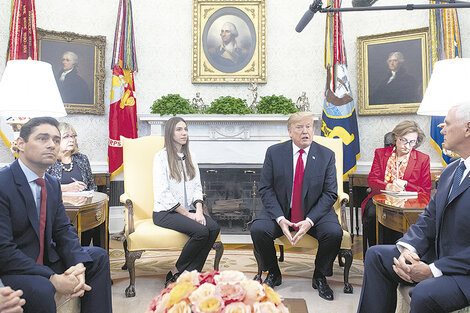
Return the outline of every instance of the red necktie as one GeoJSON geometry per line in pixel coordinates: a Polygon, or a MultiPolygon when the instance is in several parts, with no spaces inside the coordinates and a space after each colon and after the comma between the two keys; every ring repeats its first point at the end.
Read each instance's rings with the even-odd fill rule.
{"type": "MultiPolygon", "coordinates": [[[[303,220],[302,199],[302,190],[304,170],[304,166],[302,156],[305,150],[299,149],[299,156],[297,160],[295,171],[293,187],[292,207],[291,218],[291,223],[296,223],[303,220]]],[[[293,228],[297,231],[299,229],[296,227],[293,228]]]]}
{"type": "Polygon", "coordinates": [[[42,178],[37,178],[34,182],[40,186],[41,186],[41,198],[40,213],[39,217],[40,221],[40,227],[39,231],[40,237],[40,250],[36,263],[39,264],[43,264],[44,244],[44,233],[46,222],[46,218],[47,196],[47,192],[45,184],[45,180],[42,178]]]}

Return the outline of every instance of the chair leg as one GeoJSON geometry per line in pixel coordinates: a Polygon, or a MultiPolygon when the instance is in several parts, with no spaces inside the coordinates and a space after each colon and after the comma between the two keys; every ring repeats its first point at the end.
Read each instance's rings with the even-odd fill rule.
{"type": "Polygon", "coordinates": [[[278,262],[283,262],[284,260],[284,247],[283,245],[279,245],[279,247],[280,255],[278,260],[280,261],[278,262]]]}
{"type": "Polygon", "coordinates": [[[253,280],[256,280],[262,283],[262,276],[263,266],[260,255],[259,255],[257,251],[253,248],[254,255],[257,263],[258,269],[258,271],[256,275],[254,276],[253,280]]]}
{"type": "Polygon", "coordinates": [[[128,255],[127,257],[128,252],[127,247],[127,239],[124,239],[123,244],[123,249],[125,253],[125,262],[123,266],[120,268],[123,270],[127,270],[127,259],[128,255]]]}
{"type": "Polygon", "coordinates": [[[350,249],[341,249],[339,252],[338,256],[340,260],[344,259],[344,293],[353,293],[353,287],[349,282],[349,272],[352,264],[353,258],[352,250],[350,249]]]}
{"type": "Polygon", "coordinates": [[[215,242],[214,241],[213,248],[216,252],[214,262],[214,270],[219,270],[219,265],[224,251],[224,247],[222,243],[223,242],[217,241],[219,242],[215,242]]]}
{"type": "Polygon", "coordinates": [[[126,262],[128,269],[129,273],[130,283],[128,287],[126,288],[125,293],[126,297],[134,297],[135,295],[135,260],[141,257],[143,250],[138,250],[140,251],[127,251],[126,256],[126,262]]]}

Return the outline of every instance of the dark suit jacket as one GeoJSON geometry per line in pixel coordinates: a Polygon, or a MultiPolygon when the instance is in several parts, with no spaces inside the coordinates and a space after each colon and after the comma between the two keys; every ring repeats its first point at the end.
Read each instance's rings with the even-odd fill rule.
{"type": "Polygon", "coordinates": [[[93,100],[90,93],[88,86],[84,79],[79,75],[76,68],[75,68],[66,75],[64,81],[59,81],[63,71],[59,72],[59,73],[56,79],[61,96],[64,103],[83,104],[93,104],[93,100]]]}
{"type": "Polygon", "coordinates": [[[47,208],[44,249],[44,265],[35,264],[39,251],[39,218],[32,191],[17,160],[10,165],[0,169],[0,276],[8,274],[31,275],[40,275],[48,278],[55,272],[49,267],[59,263],[67,268],[78,263],[92,262],[88,253],[81,248],[76,231],[65,213],[59,181],[46,173],[45,176],[47,192],[47,208]]]}
{"type": "MultiPolygon", "coordinates": [[[[327,148],[312,141],[307,158],[303,180],[303,185],[302,198],[303,202],[304,218],[309,217],[316,225],[323,222],[329,221],[338,223],[338,218],[335,212],[332,208],[337,198],[337,184],[334,152],[327,148]]],[[[274,219],[283,216],[289,220],[291,212],[290,206],[293,186],[293,155],[292,140],[270,146],[267,151],[262,171],[259,190],[262,200],[265,209],[263,213],[269,218],[274,219]]]]}
{"type": "Polygon", "coordinates": [[[438,188],[424,212],[420,214],[416,224],[412,225],[408,231],[400,241],[405,242],[415,247],[420,256],[426,255],[428,264],[433,262],[437,268],[442,271],[444,275],[450,275],[454,277],[459,287],[465,295],[468,301],[470,301],[470,229],[469,225],[470,217],[470,176],[465,177],[458,189],[458,193],[447,202],[447,200],[452,183],[454,174],[459,162],[452,163],[445,168],[440,176],[438,188]]]}
{"type": "MultiPolygon", "coordinates": [[[[428,155],[413,149],[410,153],[408,164],[403,179],[408,182],[406,189],[406,191],[414,191],[425,194],[429,199],[431,191],[430,159],[428,155]]],[[[363,214],[366,203],[375,195],[380,193],[380,190],[385,190],[386,184],[384,181],[386,168],[388,160],[392,153],[394,146],[390,147],[375,149],[375,154],[371,170],[367,179],[371,192],[361,205],[363,214]]]]}
{"type": "Polygon", "coordinates": [[[392,75],[391,71],[388,71],[387,76],[380,81],[371,93],[369,103],[370,105],[385,104],[415,103],[416,103],[422,100],[422,89],[414,77],[409,74],[402,68],[397,71],[393,80],[387,84],[388,81],[392,75]]]}

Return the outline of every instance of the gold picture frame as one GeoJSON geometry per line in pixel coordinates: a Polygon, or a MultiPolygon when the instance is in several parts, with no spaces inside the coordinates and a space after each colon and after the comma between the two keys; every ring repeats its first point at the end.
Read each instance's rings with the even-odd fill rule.
{"type": "Polygon", "coordinates": [[[357,42],[357,58],[359,115],[380,115],[416,113],[425,91],[429,79],[428,58],[428,28],[420,28],[402,31],[358,37],[357,42]]]}
{"type": "Polygon", "coordinates": [[[266,83],[266,37],[265,0],[193,0],[193,58],[192,83],[266,83]]]}
{"type": "Polygon", "coordinates": [[[103,36],[94,36],[82,35],[70,32],[61,32],[37,29],[39,57],[40,60],[51,64],[67,113],[75,113],[105,115],[104,96],[105,68],[105,54],[106,38],[103,36]]]}

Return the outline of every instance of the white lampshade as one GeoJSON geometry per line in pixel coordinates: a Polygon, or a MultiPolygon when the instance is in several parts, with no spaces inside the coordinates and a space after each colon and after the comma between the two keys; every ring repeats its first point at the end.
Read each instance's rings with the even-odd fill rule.
{"type": "Polygon", "coordinates": [[[35,117],[42,116],[59,117],[66,116],[67,114],[53,74],[51,65],[47,62],[28,60],[11,60],[8,61],[0,83],[0,116],[8,117],[13,116],[20,116],[35,117]]]}
{"type": "Polygon", "coordinates": [[[421,115],[440,116],[446,116],[449,109],[453,106],[470,102],[470,97],[467,95],[470,88],[470,58],[458,58],[439,61],[434,64],[434,68],[424,96],[417,113],[421,115]]]}

